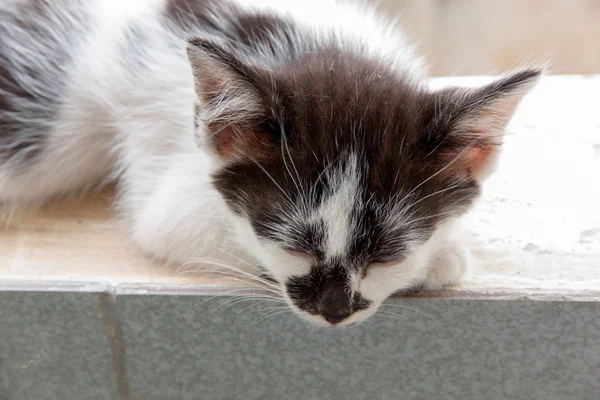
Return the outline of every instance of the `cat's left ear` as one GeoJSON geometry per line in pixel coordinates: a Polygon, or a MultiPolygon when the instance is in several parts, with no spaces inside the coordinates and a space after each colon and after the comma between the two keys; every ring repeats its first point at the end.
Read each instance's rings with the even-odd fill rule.
{"type": "Polygon", "coordinates": [[[543,71],[536,69],[531,69],[514,73],[482,87],[474,89],[458,88],[447,88],[434,93],[430,99],[430,112],[424,138],[427,143],[428,154],[434,154],[442,158],[452,172],[467,176],[481,182],[493,172],[506,127],[524,96],[534,87],[543,71]]]}

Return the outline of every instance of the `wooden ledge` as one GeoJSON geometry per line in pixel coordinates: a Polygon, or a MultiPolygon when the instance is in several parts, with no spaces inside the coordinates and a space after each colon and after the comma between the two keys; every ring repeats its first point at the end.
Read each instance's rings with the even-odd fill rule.
{"type": "MultiPolygon", "coordinates": [[[[509,127],[504,151],[498,171],[487,183],[483,197],[474,211],[466,217],[475,263],[472,274],[461,286],[427,297],[476,298],[511,298],[600,300],[600,113],[600,76],[547,76],[521,106],[509,127]]],[[[61,290],[95,290],[99,288],[114,288],[127,293],[192,293],[207,294],[225,292],[240,284],[186,273],[147,258],[130,243],[125,227],[116,219],[109,207],[112,195],[110,190],[80,199],[69,199],[31,212],[0,216],[0,289],[61,290]]],[[[476,85],[490,79],[485,77],[435,79],[431,85],[476,85]]]]}

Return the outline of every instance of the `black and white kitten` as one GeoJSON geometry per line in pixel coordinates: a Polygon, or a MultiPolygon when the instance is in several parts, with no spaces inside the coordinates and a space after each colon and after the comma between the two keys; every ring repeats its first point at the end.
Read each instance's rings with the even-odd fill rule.
{"type": "Polygon", "coordinates": [[[215,259],[251,274],[257,271],[249,265],[258,265],[275,280],[282,295],[299,315],[317,324],[343,326],[366,320],[392,292],[417,286],[433,290],[456,282],[468,267],[468,254],[455,236],[455,222],[477,199],[482,181],[492,171],[506,125],[523,96],[539,78],[539,70],[523,70],[477,89],[452,88],[429,91],[421,74],[421,64],[398,31],[367,6],[348,1],[216,0],[154,0],[117,2],[98,0],[0,0],[0,202],[15,206],[31,204],[114,179],[119,181],[119,209],[131,224],[132,236],[138,245],[154,256],[177,264],[215,259]]]}

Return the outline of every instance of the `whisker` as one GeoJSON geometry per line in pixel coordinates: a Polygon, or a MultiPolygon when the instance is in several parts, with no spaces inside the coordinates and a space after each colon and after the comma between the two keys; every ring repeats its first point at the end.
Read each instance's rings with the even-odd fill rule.
{"type": "Polygon", "coordinates": [[[249,325],[252,326],[261,321],[263,321],[269,318],[279,314],[287,313],[292,312],[292,310],[288,308],[284,310],[271,310],[266,313],[262,316],[255,320],[249,325]]]}
{"type": "Polygon", "coordinates": [[[260,272],[260,273],[264,272],[260,268],[237,256],[227,251],[222,248],[218,248],[219,251],[223,252],[228,255],[232,257],[246,265],[260,272]]]}
{"type": "Polygon", "coordinates": [[[219,274],[223,276],[229,276],[239,278],[244,282],[253,284],[258,282],[259,283],[264,283],[260,277],[253,278],[243,275],[237,272],[230,271],[230,270],[211,269],[201,268],[203,267],[195,269],[186,269],[185,271],[181,271],[182,274],[189,274],[191,273],[201,275],[205,275],[208,273],[212,273],[219,274]]]}
{"type": "MultiPolygon", "coordinates": [[[[193,263],[191,262],[198,263],[204,263],[212,265],[234,271],[244,276],[259,282],[261,282],[268,286],[273,287],[279,289],[279,287],[271,282],[265,280],[255,275],[234,267],[223,262],[222,261],[209,258],[203,259],[194,259],[187,262],[182,265],[193,263]]],[[[197,270],[200,271],[201,269],[197,270]]]]}
{"type": "Polygon", "coordinates": [[[451,186],[441,190],[439,190],[431,194],[421,198],[418,200],[410,204],[408,208],[406,209],[409,209],[413,207],[417,204],[429,198],[447,191],[454,189],[459,186],[461,185],[457,184],[452,186],[451,186]]]}
{"type": "Polygon", "coordinates": [[[233,280],[251,285],[252,287],[263,288],[262,283],[260,280],[253,279],[239,274],[228,271],[216,270],[211,270],[200,268],[201,269],[188,270],[180,272],[183,274],[196,274],[200,276],[211,278],[225,277],[228,280],[233,280]],[[260,283],[261,285],[256,284],[260,283]]]}
{"type": "MultiPolygon", "coordinates": [[[[250,311],[253,312],[262,312],[262,314],[258,317],[260,318],[274,311],[276,311],[271,307],[270,306],[268,310],[263,309],[254,311],[250,311]]],[[[289,307],[283,307],[284,306],[277,308],[282,310],[285,308],[285,309],[289,309],[289,307]]]]}
{"type": "Polygon", "coordinates": [[[409,310],[415,312],[433,320],[435,319],[431,316],[419,310],[408,306],[397,304],[389,304],[383,303],[382,306],[391,307],[397,307],[409,310]]]}
{"type": "Polygon", "coordinates": [[[271,180],[282,193],[286,198],[289,202],[292,206],[294,203],[289,195],[283,189],[277,182],[257,161],[253,160],[252,160],[271,180]]]}
{"type": "Polygon", "coordinates": [[[289,309],[289,306],[274,306],[272,307],[268,307],[257,310],[249,311],[249,313],[260,312],[278,310],[289,309]]]}
{"type": "MultiPolygon", "coordinates": [[[[258,305],[261,304],[268,302],[273,302],[287,304],[285,301],[276,301],[273,299],[269,299],[261,301],[260,301],[253,304],[244,308],[237,313],[240,314],[248,310],[249,309],[258,305]]],[[[236,304],[238,304],[237,302],[236,304]]]]}
{"type": "Polygon", "coordinates": [[[229,300],[224,301],[212,310],[211,312],[214,312],[220,308],[225,305],[229,305],[229,307],[230,307],[240,302],[252,300],[257,299],[264,299],[269,296],[243,296],[237,297],[239,296],[233,296],[232,299],[227,299],[229,300]]]}
{"type": "Polygon", "coordinates": [[[243,297],[241,298],[237,301],[232,304],[230,302],[230,306],[233,306],[239,303],[241,303],[246,301],[263,300],[250,306],[251,307],[257,304],[259,304],[265,302],[269,302],[283,304],[287,304],[287,302],[281,298],[267,295],[265,296],[261,296],[243,297]]]}
{"type": "Polygon", "coordinates": [[[282,125],[281,131],[281,135],[282,139],[281,144],[281,153],[285,168],[289,175],[292,180],[292,182],[296,188],[298,194],[302,193],[300,186],[301,180],[297,170],[293,162],[287,141],[287,136],[286,138],[285,132],[282,125]],[[294,167],[296,174],[298,178],[298,181],[296,181],[290,170],[288,163],[287,163],[284,151],[284,146],[286,150],[291,162],[294,167]]]}
{"type": "Polygon", "coordinates": [[[442,213],[426,216],[419,218],[411,220],[406,223],[407,225],[412,224],[419,221],[435,218],[437,217],[450,215],[454,214],[454,211],[448,211],[442,213]]]}
{"type": "Polygon", "coordinates": [[[419,188],[430,180],[444,171],[451,166],[465,154],[475,145],[472,143],[468,146],[451,160],[448,164],[430,176],[414,188],[398,202],[401,203],[409,197],[413,193],[419,188]]]}
{"type": "Polygon", "coordinates": [[[408,319],[392,312],[388,312],[381,310],[380,310],[373,315],[374,316],[380,316],[389,318],[394,320],[405,321],[408,319]]]}
{"type": "MultiPolygon", "coordinates": [[[[204,260],[208,263],[212,263],[213,265],[222,267],[229,270],[235,271],[235,272],[254,280],[264,283],[266,285],[274,287],[279,288],[277,285],[272,282],[266,280],[257,275],[250,273],[218,260],[208,258],[204,260]]],[[[259,272],[263,272],[260,269],[259,272]]]]}
{"type": "MultiPolygon", "coordinates": [[[[216,274],[220,274],[220,276],[227,277],[232,277],[226,279],[230,279],[245,283],[249,283],[254,287],[261,288],[261,289],[280,294],[284,292],[276,285],[268,285],[263,278],[252,279],[244,276],[241,276],[227,271],[213,270],[211,271],[206,271],[216,274]]],[[[201,271],[205,271],[207,270],[199,270],[201,271]]]]}
{"type": "MultiPolygon", "coordinates": [[[[283,291],[277,290],[272,289],[274,288],[265,287],[261,285],[257,285],[244,279],[238,279],[235,275],[223,273],[222,271],[212,271],[211,273],[215,274],[219,274],[224,277],[228,280],[249,284],[253,288],[259,289],[262,291],[266,291],[277,295],[281,297],[283,291]]],[[[206,277],[221,277],[218,275],[209,275],[206,277]]]]}
{"type": "MultiPolygon", "coordinates": [[[[212,296],[200,302],[195,304],[190,307],[192,309],[202,305],[209,301],[210,301],[218,297],[222,297],[225,296],[242,291],[246,291],[247,293],[248,289],[246,288],[240,288],[238,289],[234,289],[223,293],[219,293],[212,296]]],[[[251,296],[253,295],[248,295],[251,296]]]]}

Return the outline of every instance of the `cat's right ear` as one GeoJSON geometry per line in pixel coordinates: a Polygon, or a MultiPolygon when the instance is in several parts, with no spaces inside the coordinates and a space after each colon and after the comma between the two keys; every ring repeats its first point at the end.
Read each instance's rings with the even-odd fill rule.
{"type": "Polygon", "coordinates": [[[211,147],[221,158],[226,160],[252,153],[257,157],[262,152],[267,151],[274,139],[267,128],[273,119],[273,112],[276,107],[273,102],[276,97],[273,92],[274,86],[267,72],[246,59],[234,49],[207,39],[195,38],[188,42],[187,53],[193,72],[196,92],[198,97],[197,118],[204,124],[203,137],[199,138],[203,144],[211,147]]]}

